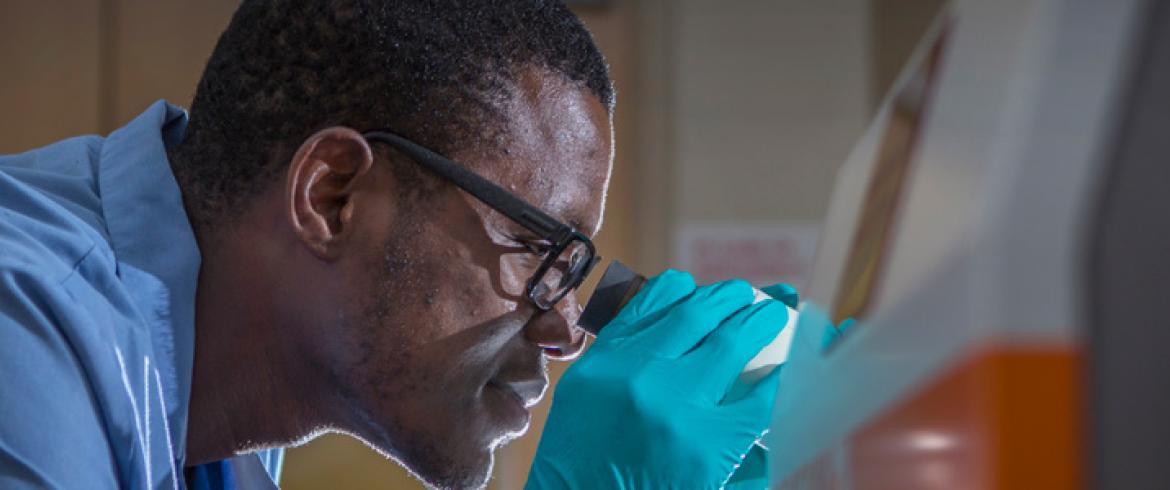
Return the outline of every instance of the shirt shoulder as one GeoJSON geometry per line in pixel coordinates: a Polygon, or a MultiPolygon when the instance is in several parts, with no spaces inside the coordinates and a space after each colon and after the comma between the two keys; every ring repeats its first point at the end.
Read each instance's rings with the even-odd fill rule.
{"type": "Polygon", "coordinates": [[[0,269],[28,270],[46,280],[58,282],[64,280],[91,252],[113,264],[97,184],[97,168],[103,139],[94,135],[69,139],[38,149],[15,155],[0,156],[0,248],[6,252],[0,256],[0,269]]]}
{"type": "MultiPolygon", "coordinates": [[[[30,231],[8,219],[0,221],[0,300],[0,392],[21,395],[0,398],[0,475],[19,475],[16,480],[38,488],[69,488],[170,487],[176,476],[170,432],[165,417],[169,412],[162,396],[158,357],[154,356],[149,332],[119,278],[115,263],[101,243],[88,243],[69,231],[70,225],[50,225],[23,217],[30,231]]],[[[8,487],[4,476],[0,476],[0,488],[8,487]]]]}
{"type": "Polygon", "coordinates": [[[63,327],[80,324],[89,314],[74,304],[73,298],[60,281],[45,276],[43,268],[32,268],[15,264],[6,253],[0,260],[0,369],[4,374],[0,382],[0,392],[12,395],[0,398],[0,460],[0,487],[22,486],[41,488],[114,488],[118,487],[117,456],[105,429],[110,423],[102,408],[108,398],[99,393],[93,381],[95,374],[112,371],[100,365],[110,364],[92,356],[89,347],[97,343],[83,340],[91,332],[63,327]],[[59,457],[67,447],[68,458],[59,457]]]}
{"type": "Polygon", "coordinates": [[[0,397],[0,488],[6,488],[4,475],[23,474],[36,486],[56,488],[176,487],[182,463],[193,344],[193,304],[199,257],[165,154],[167,128],[174,127],[173,135],[181,135],[182,112],[160,103],[105,139],[92,136],[73,138],[17,155],[0,156],[0,374],[0,393],[21,393],[21,397],[0,397]],[[110,477],[85,482],[88,468],[110,477]]]}

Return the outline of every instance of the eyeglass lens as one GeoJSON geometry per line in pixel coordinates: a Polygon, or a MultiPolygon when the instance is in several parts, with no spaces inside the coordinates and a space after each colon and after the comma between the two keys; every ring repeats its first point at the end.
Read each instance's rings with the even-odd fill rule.
{"type": "Polygon", "coordinates": [[[540,278],[533,291],[533,299],[546,307],[550,307],[567,293],[569,289],[576,287],[583,272],[591,261],[590,252],[586,244],[580,241],[573,241],[563,249],[552,264],[540,278]]]}

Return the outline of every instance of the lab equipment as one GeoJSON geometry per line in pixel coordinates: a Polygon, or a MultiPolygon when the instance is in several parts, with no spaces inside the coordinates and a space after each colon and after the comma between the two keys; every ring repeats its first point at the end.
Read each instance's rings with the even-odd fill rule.
{"type": "Polygon", "coordinates": [[[770,448],[771,488],[900,489],[977,488],[1165,488],[1166,482],[1156,448],[1164,445],[1170,396],[1161,387],[1170,362],[1163,300],[1170,276],[1164,252],[1170,237],[1164,224],[1167,140],[1165,109],[1170,93],[1170,4],[1143,0],[960,0],[947,4],[839,174],[780,385],[772,429],[763,442],[770,448]],[[823,349],[833,324],[849,318],[857,322],[823,349]]]}

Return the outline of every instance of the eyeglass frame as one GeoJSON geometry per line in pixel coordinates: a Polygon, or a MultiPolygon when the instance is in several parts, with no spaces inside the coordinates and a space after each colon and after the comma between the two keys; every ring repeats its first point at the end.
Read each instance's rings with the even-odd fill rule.
{"type": "Polygon", "coordinates": [[[542,311],[550,310],[572,291],[576,290],[600,260],[593,243],[588,237],[571,226],[552,217],[540,209],[460,164],[438,153],[393,132],[379,130],[366,132],[362,135],[367,141],[384,143],[400,151],[424,167],[454,184],[483,203],[551,244],[546,250],[540,266],[529,279],[526,285],[526,295],[529,301],[542,311]],[[576,241],[583,242],[590,256],[571,283],[546,304],[534,297],[536,286],[564,251],[576,241]]]}

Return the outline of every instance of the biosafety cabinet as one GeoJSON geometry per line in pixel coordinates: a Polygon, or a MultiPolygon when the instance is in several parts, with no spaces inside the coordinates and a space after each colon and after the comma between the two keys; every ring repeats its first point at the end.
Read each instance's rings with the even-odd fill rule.
{"type": "Polygon", "coordinates": [[[782,380],[768,444],[774,489],[1170,488],[1170,330],[1165,325],[1170,302],[1170,2],[1131,0],[975,0],[951,2],[933,25],[838,176],[825,229],[782,380]],[[834,322],[857,321],[826,349],[812,319],[819,315],[834,322]]]}

